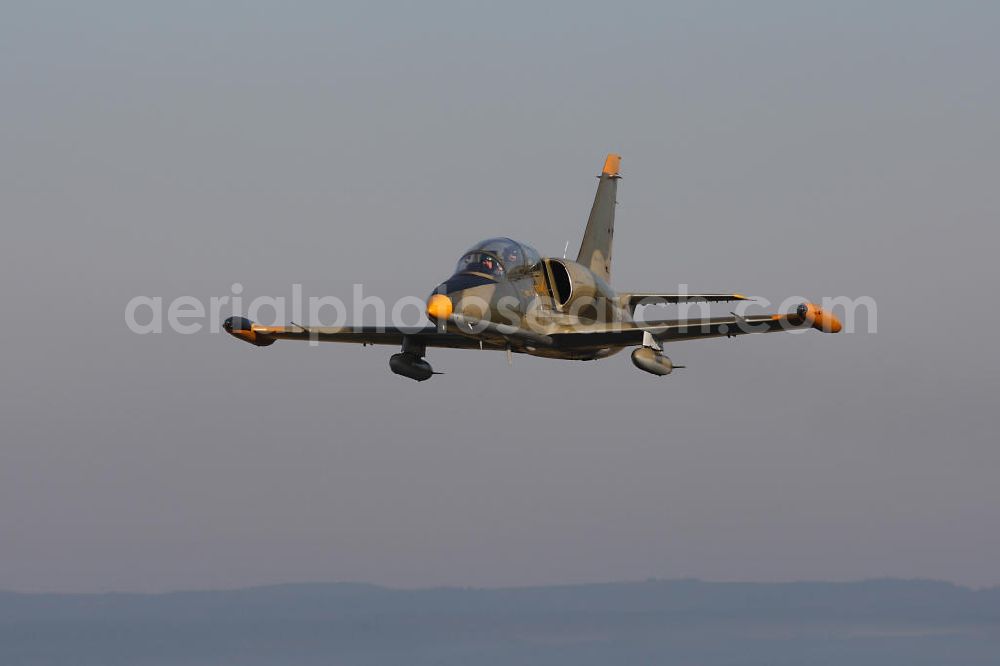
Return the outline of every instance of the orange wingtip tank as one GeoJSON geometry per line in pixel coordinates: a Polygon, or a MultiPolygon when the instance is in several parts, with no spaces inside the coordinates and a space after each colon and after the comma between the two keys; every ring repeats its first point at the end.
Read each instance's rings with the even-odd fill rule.
{"type": "Polygon", "coordinates": [[[602,175],[610,175],[615,176],[619,174],[621,155],[611,153],[607,157],[602,171],[602,175]]]}
{"type": "Polygon", "coordinates": [[[267,327],[262,327],[252,322],[248,319],[244,317],[228,317],[223,324],[223,327],[226,332],[235,337],[256,346],[267,346],[275,342],[275,338],[267,335],[267,327]]]}
{"type": "Polygon", "coordinates": [[[814,329],[830,333],[839,333],[842,329],[842,325],[839,319],[832,313],[823,309],[817,305],[812,303],[803,303],[797,309],[796,313],[812,326],[814,329]]]}

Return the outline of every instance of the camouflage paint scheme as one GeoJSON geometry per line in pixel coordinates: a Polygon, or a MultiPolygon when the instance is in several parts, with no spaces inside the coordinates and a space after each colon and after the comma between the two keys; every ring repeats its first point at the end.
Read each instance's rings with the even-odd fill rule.
{"type": "Polygon", "coordinates": [[[753,300],[739,294],[616,293],[609,284],[620,156],[611,153],[606,159],[577,259],[542,257],[532,248],[508,238],[493,238],[479,243],[464,254],[454,275],[436,287],[428,300],[427,315],[432,325],[409,329],[368,326],[327,327],[259,325],[241,317],[230,317],[224,324],[225,331],[256,346],[267,346],[278,340],[308,340],[401,346],[402,351],[389,361],[393,371],[421,381],[432,376],[431,368],[423,359],[428,347],[501,350],[559,359],[590,360],[608,357],[627,347],[639,347],[633,354],[634,365],[655,375],[669,374],[674,366],[660,351],[664,342],[812,328],[827,332],[839,332],[842,326],[835,316],[810,303],[801,304],[792,313],[651,321],[636,321],[633,316],[638,305],[753,300]]]}

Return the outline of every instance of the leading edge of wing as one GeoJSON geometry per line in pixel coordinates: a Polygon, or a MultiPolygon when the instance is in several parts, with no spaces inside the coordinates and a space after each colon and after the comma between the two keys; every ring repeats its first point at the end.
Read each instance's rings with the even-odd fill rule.
{"type": "Polygon", "coordinates": [[[648,332],[658,341],[662,342],[727,337],[756,333],[787,332],[812,328],[824,332],[836,333],[842,329],[840,321],[832,314],[813,304],[804,303],[791,313],[758,315],[647,321],[628,324],[613,324],[584,331],[553,334],[552,338],[558,347],[591,347],[596,345],[627,346],[642,344],[644,333],[648,332]]]}
{"type": "Polygon", "coordinates": [[[332,342],[380,345],[402,345],[404,338],[409,338],[428,347],[451,348],[480,348],[479,341],[460,334],[439,331],[435,326],[400,327],[384,326],[369,326],[309,327],[296,325],[286,326],[268,326],[255,323],[241,317],[231,317],[224,322],[223,328],[233,336],[257,346],[267,346],[278,340],[292,340],[318,342],[332,342]]]}

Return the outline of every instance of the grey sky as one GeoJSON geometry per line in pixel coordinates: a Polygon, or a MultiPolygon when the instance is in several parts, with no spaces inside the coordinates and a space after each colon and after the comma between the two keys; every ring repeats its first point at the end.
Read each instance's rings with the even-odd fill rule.
{"type": "Polygon", "coordinates": [[[0,392],[0,588],[31,590],[153,590],[301,580],[364,580],[393,585],[516,584],[686,576],[738,580],[839,579],[886,575],[944,578],[974,585],[1000,584],[1000,457],[996,433],[1000,366],[996,252],[1000,211],[1000,6],[969,2],[427,4],[65,2],[7,4],[0,11],[0,273],[5,303],[0,392]],[[448,374],[419,385],[388,372],[389,349],[285,343],[258,350],[219,334],[135,336],[123,324],[123,309],[133,295],[226,295],[237,280],[248,295],[289,295],[291,284],[347,298],[355,281],[381,297],[426,296],[469,243],[508,234],[553,255],[578,244],[603,158],[611,150],[624,154],[612,282],[621,289],[730,289],[770,298],[872,295],[879,305],[878,334],[770,336],[677,344],[670,355],[689,368],[659,381],[635,370],[625,354],[592,364],[517,357],[509,370],[501,354],[433,350],[429,361],[448,374]]]}

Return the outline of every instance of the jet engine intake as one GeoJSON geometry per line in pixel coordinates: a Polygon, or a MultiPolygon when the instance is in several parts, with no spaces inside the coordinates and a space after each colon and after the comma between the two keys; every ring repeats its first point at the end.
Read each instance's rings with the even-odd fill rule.
{"type": "Polygon", "coordinates": [[[545,288],[557,308],[564,312],[570,312],[578,316],[583,320],[595,320],[600,317],[609,318],[614,316],[615,299],[613,292],[608,285],[598,278],[588,269],[575,262],[562,259],[545,259],[544,264],[544,272],[545,288]]]}

